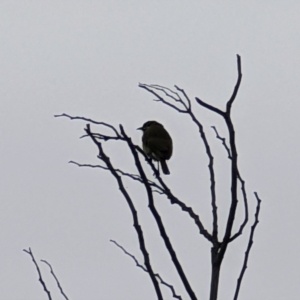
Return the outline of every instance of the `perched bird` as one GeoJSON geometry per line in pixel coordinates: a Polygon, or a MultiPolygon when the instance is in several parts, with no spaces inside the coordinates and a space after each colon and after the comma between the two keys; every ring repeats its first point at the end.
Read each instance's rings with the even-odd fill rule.
{"type": "Polygon", "coordinates": [[[143,149],[147,156],[161,163],[162,170],[164,174],[170,174],[166,161],[171,158],[173,148],[172,139],[168,132],[165,129],[162,124],[155,121],[147,121],[143,126],[137,129],[143,131],[142,141],[143,145],[143,149]]]}

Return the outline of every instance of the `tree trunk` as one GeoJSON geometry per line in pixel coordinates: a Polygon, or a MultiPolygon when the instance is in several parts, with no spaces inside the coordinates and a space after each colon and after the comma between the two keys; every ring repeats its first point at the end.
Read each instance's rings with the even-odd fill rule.
{"type": "Polygon", "coordinates": [[[211,279],[210,296],[209,300],[217,300],[218,293],[218,289],[220,272],[221,265],[222,261],[219,256],[218,253],[218,247],[213,247],[211,253],[212,270],[211,275],[211,279]]]}

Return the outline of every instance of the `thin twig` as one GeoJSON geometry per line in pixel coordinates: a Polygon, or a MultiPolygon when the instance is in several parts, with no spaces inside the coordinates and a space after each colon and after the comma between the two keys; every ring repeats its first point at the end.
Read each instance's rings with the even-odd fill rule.
{"type": "Polygon", "coordinates": [[[241,59],[240,55],[237,55],[237,63],[238,79],[234,88],[232,95],[227,103],[226,110],[226,112],[229,116],[230,114],[232,105],[237,95],[241,82],[242,78],[241,63],[241,59]]]}
{"type": "MultiPolygon", "coordinates": [[[[171,107],[177,111],[181,113],[187,113],[186,109],[181,109],[169,102],[168,102],[152,89],[158,89],[154,87],[157,85],[153,85],[141,84],[140,82],[139,87],[140,87],[146,90],[157,97],[158,99],[157,101],[161,102],[170,107],[171,107]]],[[[179,102],[184,105],[184,104],[181,99],[175,101],[179,102]]],[[[160,90],[159,88],[158,90],[160,90]]]]}
{"type": "Polygon", "coordinates": [[[115,127],[110,124],[103,122],[99,122],[89,118],[78,116],[71,116],[67,114],[63,113],[64,114],[54,115],[54,117],[66,117],[70,119],[71,120],[77,120],[86,121],[93,124],[98,125],[102,125],[102,126],[110,128],[116,135],[116,136],[120,137],[120,135],[116,129],[115,127]]]}
{"type": "Polygon", "coordinates": [[[256,211],[254,216],[255,218],[253,225],[251,227],[248,243],[247,248],[245,252],[245,255],[244,260],[240,274],[237,280],[237,284],[235,294],[233,299],[236,300],[238,299],[238,297],[242,280],[246,270],[250,252],[251,248],[253,244],[253,238],[255,231],[257,224],[258,226],[259,220],[258,220],[260,209],[261,201],[256,192],[254,194],[256,198],[257,202],[256,211]]]}
{"type": "MultiPolygon", "coordinates": [[[[113,243],[118,247],[127,255],[133,259],[136,264],[136,266],[140,268],[144,271],[147,272],[147,270],[144,266],[139,263],[135,256],[130,253],[123,247],[114,240],[109,240],[113,243]]],[[[160,283],[166,286],[171,290],[173,298],[179,299],[182,300],[182,298],[181,296],[176,294],[175,289],[173,285],[169,284],[165,281],[162,278],[157,272],[155,275],[160,281],[160,283]]]]}
{"type": "Polygon", "coordinates": [[[180,88],[176,85],[175,84],[175,88],[183,94],[188,104],[186,104],[188,105],[184,107],[186,107],[188,111],[191,111],[191,101],[187,95],[184,89],[180,88]]]}
{"type": "Polygon", "coordinates": [[[54,278],[61,293],[64,297],[67,300],[69,300],[65,293],[64,292],[58,279],[56,276],[50,263],[49,263],[45,260],[41,260],[41,262],[43,262],[49,266],[50,270],[50,272],[54,278]]]}
{"type": "Polygon", "coordinates": [[[113,136],[103,135],[105,134],[94,133],[95,138],[106,141],[111,140],[121,140],[123,139],[119,136],[113,136]]]}
{"type": "Polygon", "coordinates": [[[229,240],[230,243],[243,233],[243,230],[248,222],[249,213],[248,208],[248,202],[247,195],[246,191],[245,182],[241,177],[238,171],[238,178],[241,184],[241,188],[242,194],[243,196],[245,213],[244,220],[240,226],[238,231],[234,234],[233,234],[229,240]]]}
{"type": "Polygon", "coordinates": [[[223,145],[227,152],[229,160],[230,159],[232,159],[231,153],[229,148],[226,143],[226,139],[221,137],[218,132],[215,126],[211,126],[215,132],[216,136],[216,138],[221,140],[223,145]]]}
{"type": "Polygon", "coordinates": [[[180,97],[177,93],[166,87],[155,84],[150,86],[155,89],[163,92],[166,96],[171,98],[176,102],[181,102],[181,98],[180,97]],[[177,98],[172,95],[173,94],[177,96],[177,98]]]}
{"type": "Polygon", "coordinates": [[[32,252],[31,248],[28,249],[30,250],[23,249],[24,252],[30,255],[35,266],[39,277],[39,281],[41,284],[44,290],[47,295],[49,300],[52,300],[51,294],[47,287],[45,282],[42,277],[39,267],[36,261],[32,252]]]}
{"type": "Polygon", "coordinates": [[[207,103],[200,99],[201,98],[195,97],[195,99],[197,102],[197,103],[206,108],[209,110],[213,111],[218,114],[222,116],[226,115],[225,114],[223,111],[215,107],[214,106],[207,103]]]}
{"type": "MultiPolygon", "coordinates": [[[[234,240],[243,233],[243,229],[244,229],[248,221],[248,214],[249,216],[248,207],[248,203],[246,190],[245,186],[245,182],[242,178],[238,170],[237,172],[238,178],[241,184],[241,189],[243,197],[244,203],[245,215],[243,223],[240,226],[239,230],[234,234],[232,236],[229,240],[229,242],[232,242],[234,240]]],[[[214,130],[218,139],[221,140],[224,147],[228,154],[228,158],[231,159],[233,159],[232,158],[229,147],[227,146],[226,139],[220,136],[215,126],[211,126],[214,130]]]]}
{"type": "MultiPolygon", "coordinates": [[[[115,168],[116,172],[125,177],[127,177],[139,182],[142,182],[142,180],[140,176],[139,175],[125,172],[120,169],[116,169],[115,168]]],[[[69,161],[69,163],[74,164],[79,167],[98,168],[109,171],[111,170],[107,167],[99,165],[87,164],[81,164],[74,161],[69,161]]],[[[148,181],[151,187],[158,189],[153,191],[163,195],[164,191],[158,184],[155,183],[155,182],[148,179],[148,181]]]]}

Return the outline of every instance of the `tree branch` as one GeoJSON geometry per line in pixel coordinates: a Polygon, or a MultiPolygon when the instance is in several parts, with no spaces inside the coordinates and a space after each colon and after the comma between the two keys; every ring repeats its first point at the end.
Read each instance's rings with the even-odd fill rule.
{"type": "MultiPolygon", "coordinates": [[[[128,256],[132,258],[136,264],[136,266],[140,268],[145,272],[147,272],[147,270],[144,266],[139,263],[135,256],[130,253],[123,247],[114,240],[109,240],[113,243],[119,248],[128,256]]],[[[173,298],[175,298],[181,300],[182,300],[182,298],[179,294],[178,296],[173,285],[169,284],[165,281],[162,278],[157,272],[155,275],[160,281],[160,283],[166,286],[171,290],[173,298]]]]}
{"type": "Polygon", "coordinates": [[[246,190],[245,186],[245,182],[241,177],[239,173],[238,174],[238,178],[241,183],[241,189],[243,197],[244,203],[245,215],[244,220],[240,226],[239,230],[234,234],[233,234],[229,240],[230,243],[243,233],[243,230],[248,222],[248,214],[249,216],[248,207],[248,202],[246,190]]]}
{"type": "Polygon", "coordinates": [[[232,159],[231,153],[229,147],[227,146],[226,139],[221,137],[218,132],[215,126],[211,126],[215,132],[216,136],[217,139],[221,140],[224,147],[227,152],[229,160],[230,159],[232,159]]]}
{"type": "Polygon", "coordinates": [[[132,200],[125,187],[123,183],[122,179],[118,174],[111,162],[109,157],[104,152],[102,145],[94,136],[90,129],[90,125],[88,123],[85,130],[87,133],[98,148],[99,152],[99,158],[104,162],[111,173],[115,178],[118,184],[120,190],[126,200],[131,212],[133,219],[133,224],[137,234],[140,247],[142,253],[144,258],[144,263],[146,267],[156,292],[157,297],[159,300],[163,300],[162,294],[158,283],[155,277],[150,261],[150,257],[145,244],[144,236],[140,223],[139,225],[138,215],[132,200]]]}
{"type": "Polygon", "coordinates": [[[232,105],[235,99],[239,89],[241,82],[242,78],[241,63],[241,59],[240,55],[237,55],[237,65],[238,77],[237,82],[234,88],[233,94],[232,95],[227,103],[226,112],[229,116],[230,114],[232,105]]]}
{"type": "Polygon", "coordinates": [[[253,238],[255,231],[257,224],[258,226],[259,220],[258,220],[260,209],[261,201],[259,198],[257,193],[256,192],[254,193],[257,201],[256,211],[254,216],[255,218],[255,220],[252,226],[251,227],[248,244],[247,247],[245,254],[244,260],[240,275],[237,281],[237,284],[235,294],[233,299],[236,300],[238,299],[238,297],[242,280],[246,270],[250,252],[251,248],[253,244],[253,238]]]}
{"type": "MultiPolygon", "coordinates": [[[[233,235],[232,236],[229,240],[229,242],[231,242],[235,239],[242,234],[244,228],[248,222],[248,203],[246,190],[245,185],[245,181],[242,179],[240,174],[238,170],[237,176],[238,174],[238,178],[241,184],[241,189],[243,197],[244,203],[245,215],[244,220],[240,226],[238,232],[233,235]]],[[[228,158],[231,159],[233,159],[232,158],[229,147],[227,146],[226,139],[221,137],[218,132],[215,126],[211,126],[214,130],[218,139],[221,140],[224,147],[228,154],[228,158]]]]}
{"type": "MultiPolygon", "coordinates": [[[[161,102],[170,107],[181,113],[187,113],[187,107],[186,105],[179,95],[177,94],[179,97],[179,99],[175,99],[174,97],[169,95],[165,90],[171,91],[170,89],[157,85],[149,85],[140,83],[139,86],[140,87],[146,90],[157,97],[158,99],[155,101],[161,102]],[[168,97],[169,97],[174,100],[180,104],[185,108],[183,109],[181,109],[171,103],[167,101],[156,92],[155,90],[161,91],[168,97]]],[[[172,93],[176,94],[176,93],[172,91],[172,93]]]]}
{"type": "Polygon", "coordinates": [[[51,294],[47,287],[45,282],[42,277],[39,267],[35,259],[30,247],[29,246],[29,250],[23,249],[24,252],[30,255],[35,266],[39,277],[39,281],[41,284],[44,290],[47,295],[49,300],[52,300],[51,294]]]}
{"type": "Polygon", "coordinates": [[[195,98],[197,102],[197,103],[206,108],[209,110],[213,111],[218,114],[224,117],[225,113],[221,110],[215,107],[214,106],[207,103],[200,99],[201,98],[196,97],[195,98]]]}
{"type": "Polygon", "coordinates": [[[43,262],[49,266],[50,270],[50,272],[54,278],[61,293],[64,297],[67,300],[69,300],[65,293],[64,292],[58,279],[56,276],[50,263],[49,263],[45,260],[41,260],[41,262],[43,262]]]}
{"type": "Polygon", "coordinates": [[[230,240],[231,234],[232,229],[235,217],[238,200],[237,197],[237,183],[239,176],[237,160],[238,156],[235,140],[235,132],[233,124],[230,115],[231,110],[231,106],[236,96],[241,80],[241,74],[240,70],[241,68],[240,55],[237,56],[238,72],[239,72],[238,77],[237,83],[235,88],[233,94],[227,104],[227,108],[226,112],[223,116],[228,130],[229,136],[229,141],[231,157],[231,204],[228,217],[224,236],[223,240],[222,245],[218,254],[217,255],[217,260],[221,262],[222,261],[227,248],[227,246],[230,240]]]}
{"type": "Polygon", "coordinates": [[[99,122],[92,119],[79,116],[71,116],[67,114],[63,113],[64,114],[54,115],[54,117],[66,117],[70,119],[71,120],[77,120],[86,121],[93,124],[98,125],[102,125],[102,126],[110,128],[115,134],[117,137],[121,138],[120,134],[118,132],[115,127],[107,123],[103,122],[99,122]]]}
{"type": "Polygon", "coordinates": [[[176,253],[173,247],[169,237],[165,229],[162,219],[155,206],[154,201],[153,194],[144,171],[142,167],[136,150],[136,146],[132,143],[131,139],[127,136],[121,124],[120,129],[122,135],[125,139],[133,155],[136,166],[143,181],[144,187],[145,187],[148,199],[148,206],[155,220],[159,230],[162,238],[169,253],[175,267],[180,277],[187,292],[192,300],[198,300],[190,284],[180,263],[176,253]]]}
{"type": "MultiPolygon", "coordinates": [[[[144,183],[139,175],[125,172],[120,169],[115,169],[117,173],[125,177],[127,177],[135,181],[137,181],[141,183],[144,183]]],[[[74,164],[79,167],[98,168],[105,170],[110,171],[109,168],[105,167],[105,166],[89,164],[81,164],[74,161],[69,161],[69,163],[74,164]]],[[[153,190],[153,192],[156,192],[160,194],[164,194],[164,191],[161,186],[160,186],[153,181],[152,181],[148,179],[149,185],[158,190],[153,190]]]]}

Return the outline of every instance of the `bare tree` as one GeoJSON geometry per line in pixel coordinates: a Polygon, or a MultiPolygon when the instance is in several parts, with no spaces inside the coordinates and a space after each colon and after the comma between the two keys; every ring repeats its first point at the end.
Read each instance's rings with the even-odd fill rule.
{"type": "MultiPolygon", "coordinates": [[[[194,290],[187,278],[186,272],[178,257],[164,224],[163,218],[156,207],[155,200],[156,192],[164,196],[173,205],[177,205],[183,213],[187,213],[198,229],[199,233],[211,244],[211,269],[210,300],[217,300],[221,266],[229,244],[242,235],[249,219],[248,206],[248,200],[244,181],[240,174],[238,166],[238,155],[234,127],[231,117],[232,106],[235,100],[242,80],[241,63],[240,55],[237,55],[237,65],[238,77],[231,98],[227,101],[225,111],[211,105],[196,97],[195,103],[221,117],[224,121],[228,131],[228,144],[224,137],[220,136],[216,127],[212,126],[217,138],[221,141],[230,161],[230,166],[231,185],[230,190],[231,200],[224,235],[220,237],[218,217],[216,186],[216,173],[212,151],[204,127],[191,108],[194,104],[183,89],[175,85],[174,89],[154,84],[139,84],[139,87],[155,96],[155,100],[181,114],[187,115],[198,129],[200,137],[204,145],[208,161],[208,169],[210,181],[210,193],[212,212],[212,231],[211,233],[193,208],[186,205],[172,190],[165,181],[153,162],[138,145],[134,144],[122,125],[117,128],[111,124],[77,116],[71,116],[66,114],[56,115],[56,117],[66,117],[72,120],[79,120],[88,122],[85,128],[86,136],[90,138],[98,150],[99,165],[83,164],[71,161],[75,166],[84,167],[101,168],[108,171],[114,177],[123,196],[128,205],[133,219],[133,223],[143,260],[142,264],[131,254],[115,241],[111,241],[134,260],[137,266],[147,272],[157,295],[157,299],[162,300],[161,283],[169,288],[174,298],[183,299],[176,292],[174,286],[163,280],[161,276],[154,271],[151,261],[151,253],[147,250],[145,234],[139,220],[139,215],[134,203],[134,199],[125,187],[124,178],[128,178],[143,185],[147,195],[148,207],[155,221],[161,237],[173,263],[177,273],[190,299],[194,300],[198,299],[194,290]],[[103,142],[108,142],[113,140],[125,144],[131,152],[136,168],[137,174],[127,172],[117,167],[103,146],[103,142]],[[243,200],[244,212],[243,220],[239,226],[237,231],[233,232],[233,227],[236,216],[238,201],[238,191],[240,187],[243,200]],[[142,163],[143,160],[147,162],[155,176],[149,179],[142,163]],[[91,130],[91,124],[98,125],[102,128],[111,132],[110,134],[104,134],[102,130],[95,132],[91,130]]],[[[234,300],[238,299],[241,283],[247,267],[249,255],[253,241],[254,234],[258,221],[261,201],[255,191],[254,195],[257,202],[256,209],[245,252],[245,256],[237,282],[234,294],[234,300]]]]}

